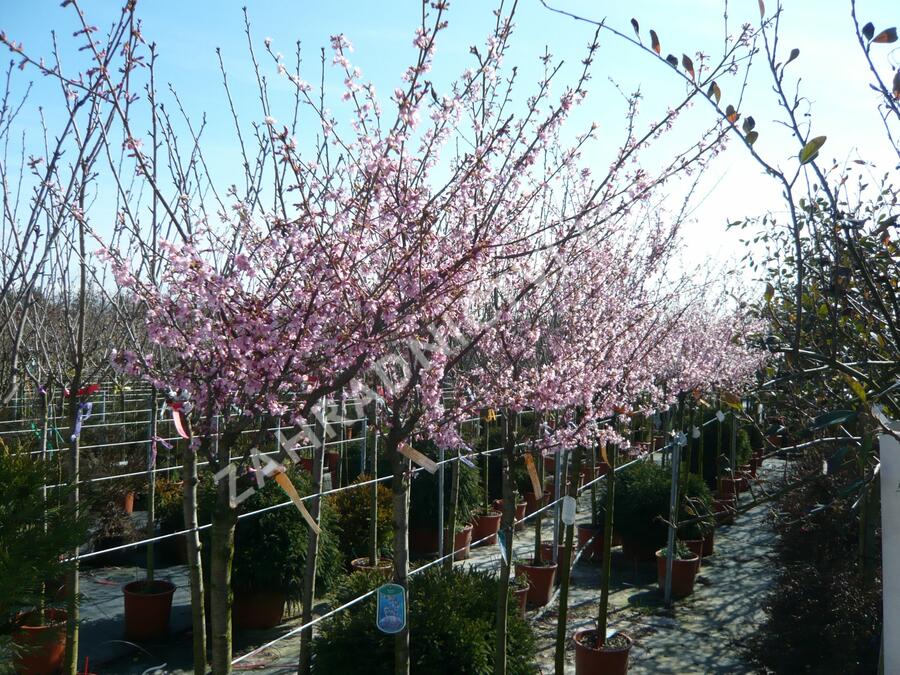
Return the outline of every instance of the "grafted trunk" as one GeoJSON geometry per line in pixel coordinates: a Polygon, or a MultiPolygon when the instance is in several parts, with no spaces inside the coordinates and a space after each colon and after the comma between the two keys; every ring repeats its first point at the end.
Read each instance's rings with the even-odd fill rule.
{"type": "Polygon", "coordinates": [[[507,666],[506,645],[508,614],[509,585],[511,570],[515,513],[515,501],[511,479],[511,468],[515,458],[515,439],[508,424],[509,415],[508,410],[504,415],[504,424],[505,430],[502,460],[501,479],[503,502],[500,533],[504,554],[501,558],[500,565],[495,623],[496,630],[495,638],[494,675],[505,675],[507,666]]]}
{"type": "Polygon", "coordinates": [[[183,488],[183,508],[184,526],[187,531],[185,538],[190,585],[192,625],[193,655],[193,667],[195,675],[204,675],[206,671],[206,636],[205,593],[202,570],[201,549],[198,527],[198,476],[196,454],[189,441],[183,441],[184,449],[182,460],[183,488]]]}
{"type": "MultiPolygon", "coordinates": [[[[388,436],[386,450],[392,461],[392,468],[394,544],[393,582],[403,587],[408,599],[409,550],[408,545],[409,485],[407,476],[410,469],[410,461],[396,449],[399,444],[398,439],[388,436]]],[[[394,650],[395,662],[395,675],[409,675],[409,646],[410,638],[408,621],[403,629],[395,635],[395,646],[394,650]]]]}
{"type": "MultiPolygon", "coordinates": [[[[318,546],[319,535],[310,528],[308,532],[308,544],[303,586],[302,611],[302,624],[308,624],[312,619],[312,612],[315,595],[315,580],[317,568],[318,546]]],[[[320,441],[316,445],[313,455],[312,488],[313,495],[318,495],[321,491],[325,452],[324,441],[325,433],[319,436],[320,441]]],[[[301,644],[298,668],[299,675],[306,675],[310,672],[311,664],[311,645],[313,628],[310,626],[301,631],[301,644]]],[[[309,512],[317,524],[320,520],[320,497],[313,496],[309,503],[309,512]]],[[[322,431],[321,426],[317,426],[317,430],[322,431]]]]}
{"type": "MultiPolygon", "coordinates": [[[[574,525],[565,525],[565,546],[559,563],[560,567],[560,587],[555,658],[555,671],[557,675],[564,675],[565,669],[565,649],[567,638],[567,616],[569,587],[570,583],[574,533],[574,525]]],[[[578,485],[578,477],[580,476],[582,460],[582,449],[579,445],[574,452],[571,476],[566,495],[577,499],[578,485]]]]}

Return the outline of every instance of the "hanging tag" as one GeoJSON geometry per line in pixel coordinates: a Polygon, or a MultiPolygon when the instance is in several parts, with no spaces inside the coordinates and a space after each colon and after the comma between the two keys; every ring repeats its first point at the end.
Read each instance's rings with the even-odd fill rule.
{"type": "Polygon", "coordinates": [[[182,438],[189,439],[190,437],[186,430],[186,422],[183,414],[181,410],[181,406],[176,407],[172,407],[173,420],[176,431],[182,438]]]}
{"type": "Polygon", "coordinates": [[[726,415],[720,410],[716,412],[716,417],[719,423],[720,423],[724,422],[726,415]]]}
{"type": "Polygon", "coordinates": [[[467,466],[474,469],[476,466],[468,457],[464,455],[460,455],[460,461],[466,465],[467,466]]]}
{"type": "Polygon", "coordinates": [[[682,432],[678,432],[675,437],[674,441],[677,446],[682,447],[687,444],[687,440],[686,435],[682,432]]]}
{"type": "Polygon", "coordinates": [[[601,444],[600,448],[600,452],[602,460],[608,465],[610,464],[607,454],[606,447],[606,441],[604,440],[601,444]]]}
{"type": "Polygon", "coordinates": [[[506,556],[505,535],[501,530],[497,535],[497,543],[499,550],[500,556],[505,565],[508,561],[506,556]]]}
{"type": "Polygon", "coordinates": [[[488,408],[487,413],[485,419],[488,423],[496,421],[497,417],[496,413],[493,408],[488,408]]]}
{"type": "Polygon", "coordinates": [[[700,428],[696,426],[694,426],[692,432],[692,439],[696,439],[700,438],[701,434],[700,428]]]}
{"type": "Polygon", "coordinates": [[[299,510],[301,515],[313,531],[318,535],[322,532],[319,526],[308,511],[292,483],[285,472],[278,472],[273,475],[274,479],[288,496],[299,510]]]}
{"type": "Polygon", "coordinates": [[[420,467],[432,474],[436,473],[438,467],[435,462],[420,452],[416,450],[411,446],[407,444],[402,444],[398,447],[398,451],[420,467]]]}
{"type": "Polygon", "coordinates": [[[394,634],[402,631],[406,624],[406,597],[404,588],[398,584],[388,583],[378,588],[377,595],[376,627],[383,633],[394,634]]]}
{"type": "Polygon", "coordinates": [[[566,525],[574,525],[576,513],[576,502],[575,498],[567,495],[562,499],[562,512],[561,516],[562,522],[566,525]]]}
{"type": "Polygon", "coordinates": [[[543,490],[534,462],[533,457],[529,454],[525,454],[524,458],[527,472],[528,472],[532,485],[534,495],[536,499],[540,499],[543,494],[543,490]]]}

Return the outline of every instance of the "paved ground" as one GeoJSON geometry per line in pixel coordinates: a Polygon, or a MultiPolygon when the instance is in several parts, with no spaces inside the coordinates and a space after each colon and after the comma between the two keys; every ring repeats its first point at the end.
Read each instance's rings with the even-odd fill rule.
{"type": "MultiPolygon", "coordinates": [[[[760,601],[772,578],[770,561],[772,533],[765,521],[766,505],[740,516],[735,524],[718,528],[715,556],[705,559],[693,595],[666,609],[657,588],[655,568],[625,565],[618,552],[614,552],[613,589],[610,600],[610,626],[628,632],[635,640],[630,673],[736,673],[751,672],[742,661],[736,646],[744,635],[752,633],[762,620],[760,601]]],[[[185,568],[161,569],[160,576],[172,576],[181,589],[175,599],[174,632],[165,643],[132,646],[128,655],[120,655],[127,646],[114,641],[120,638],[122,606],[120,584],[138,577],[138,568],[119,568],[94,571],[94,578],[112,582],[108,585],[98,582],[86,589],[92,598],[83,610],[90,619],[84,628],[85,642],[103,649],[90,658],[100,673],[133,674],[148,672],[183,673],[190,672],[190,646],[185,568]]],[[[569,632],[593,624],[599,603],[600,565],[580,558],[574,569],[569,606],[569,632]]],[[[292,636],[237,665],[235,669],[277,675],[295,672],[300,638],[292,636]]],[[[552,673],[557,612],[555,599],[545,609],[529,613],[539,637],[539,663],[543,673],[552,673]]],[[[272,631],[237,633],[234,654],[242,654],[283,634],[300,623],[295,617],[272,631]]],[[[473,549],[471,559],[464,564],[495,568],[499,562],[497,546],[473,549]]],[[[519,557],[527,557],[533,546],[533,527],[527,527],[516,535],[514,546],[519,557]]],[[[588,496],[584,495],[579,506],[579,523],[589,515],[588,496]]],[[[780,473],[780,462],[769,460],[761,475],[780,473]]],[[[566,672],[574,672],[574,653],[569,644],[566,672]]],[[[550,524],[545,522],[544,541],[553,536],[550,524]]],[[[318,611],[327,609],[323,601],[318,611]]]]}

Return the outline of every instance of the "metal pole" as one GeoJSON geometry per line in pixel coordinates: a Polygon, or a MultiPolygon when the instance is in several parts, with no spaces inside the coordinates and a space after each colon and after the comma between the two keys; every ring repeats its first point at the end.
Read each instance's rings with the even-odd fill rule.
{"type": "Polygon", "coordinates": [[[439,557],[444,557],[444,471],[445,467],[444,463],[445,453],[444,448],[439,448],[439,458],[438,493],[438,533],[439,557]]]}
{"type": "Polygon", "coordinates": [[[554,464],[555,471],[554,480],[554,502],[553,541],[552,558],[553,564],[557,563],[560,528],[560,511],[561,505],[560,500],[561,484],[563,471],[562,470],[563,463],[567,460],[567,450],[557,453],[556,460],[554,464]]]}
{"type": "Polygon", "coordinates": [[[670,496],[669,522],[665,584],[665,602],[667,606],[671,604],[671,589],[673,565],[675,553],[676,529],[675,524],[677,520],[678,490],[681,451],[683,440],[680,432],[672,446],[672,474],[670,496]]]}

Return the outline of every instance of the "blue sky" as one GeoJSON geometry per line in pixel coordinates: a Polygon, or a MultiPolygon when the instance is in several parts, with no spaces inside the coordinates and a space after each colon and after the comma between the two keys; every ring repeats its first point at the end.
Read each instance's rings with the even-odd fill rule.
{"type": "MultiPolygon", "coordinates": [[[[158,79],[173,86],[193,116],[207,115],[204,149],[224,181],[239,164],[214,49],[221,48],[243,122],[262,121],[244,33],[240,2],[200,0],[144,0],[137,5],[145,37],[159,45],[158,79]]],[[[842,162],[857,155],[879,162],[882,172],[893,167],[868,86],[866,66],[857,48],[849,20],[849,0],[786,0],[782,39],[785,52],[797,46],[802,52],[790,71],[803,77],[803,91],[813,102],[813,135],[829,136],[822,155],[842,162]]],[[[290,59],[296,39],[302,42],[307,79],[316,79],[318,51],[334,33],[345,33],[355,45],[353,60],[386,100],[414,52],[411,42],[422,9],[416,0],[315,2],[274,0],[247,2],[258,56],[265,36],[290,59]]],[[[684,235],[693,262],[709,258],[728,261],[740,256],[736,233],[726,233],[724,223],[782,209],[775,184],[763,175],[735,143],[706,177],[699,193],[702,198],[684,235]]],[[[660,63],[607,35],[602,38],[588,102],[573,118],[575,127],[597,120],[602,137],[589,160],[604,168],[622,133],[622,103],[614,93],[610,79],[629,92],[640,86],[645,95],[644,114],[647,121],[677,98],[683,87],[660,63]]],[[[723,0],[601,2],[554,0],[556,6],[606,22],[630,34],[629,18],[638,18],[645,36],[651,27],[659,33],[664,53],[692,53],[699,49],[712,54],[723,42],[723,0]]],[[[531,82],[539,76],[539,59],[545,46],[575,73],[593,29],[548,11],[536,0],[520,0],[514,50],[508,58],[518,66],[523,80],[531,82]]],[[[68,63],[77,65],[71,50],[74,15],[55,1],[0,0],[0,27],[33,54],[50,54],[50,28],[56,28],[68,63]]],[[[433,80],[447,82],[469,64],[468,45],[481,42],[491,29],[493,3],[480,0],[454,0],[449,13],[450,28],[439,43],[433,80]]],[[[798,148],[788,144],[771,121],[776,114],[764,72],[754,72],[742,111],[755,117],[760,137],[757,147],[767,155],[786,164],[794,160],[798,148]]],[[[879,29],[900,23],[900,10],[889,0],[859,0],[858,11],[863,21],[872,20],[879,29]]],[[[59,109],[59,94],[48,80],[37,78],[30,106],[42,105],[50,117],[59,109]]],[[[103,29],[113,19],[116,3],[106,0],[82,0],[88,19],[103,29]]],[[[757,0],[732,0],[728,3],[731,32],[743,21],[758,21],[757,0]]],[[[712,120],[712,111],[702,107],[692,112],[673,144],[685,140],[712,120]]],[[[22,91],[35,72],[15,72],[14,90],[22,91]]],[[[876,52],[888,81],[890,77],[889,47],[876,52]]],[[[278,80],[271,62],[260,59],[271,81],[278,80]]],[[[724,105],[738,83],[723,83],[724,105]]],[[[274,85],[276,91],[289,92],[286,83],[274,85]]],[[[339,78],[331,86],[336,99],[339,92],[339,78]]]]}

